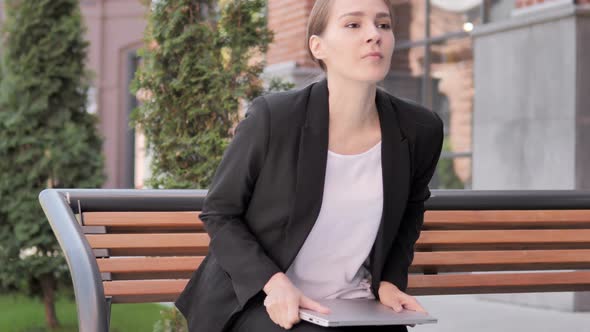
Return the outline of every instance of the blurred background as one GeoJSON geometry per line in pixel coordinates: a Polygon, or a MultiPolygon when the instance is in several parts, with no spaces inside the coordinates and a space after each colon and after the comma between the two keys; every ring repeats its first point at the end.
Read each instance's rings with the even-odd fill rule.
{"type": "MultiPolygon", "coordinates": [[[[590,0],[395,0],[394,30],[396,45],[390,73],[380,85],[392,94],[426,105],[442,117],[445,127],[444,150],[430,188],[438,189],[590,189],[590,0]]],[[[141,94],[131,92],[134,79],[143,61],[141,54],[150,6],[137,0],[80,0],[80,9],[86,29],[84,37],[88,42],[87,67],[94,72],[88,91],[88,112],[98,117],[98,130],[103,139],[105,188],[147,188],[146,180],[152,176],[152,153],[146,147],[146,138],[138,126],[129,126],[132,113],[143,101],[141,94]]],[[[435,326],[417,326],[413,331],[559,331],[563,330],[590,331],[590,293],[577,293],[418,297],[420,301],[441,321],[435,326]]],[[[274,37],[266,51],[256,56],[265,62],[262,77],[267,85],[272,77],[278,77],[298,88],[316,80],[323,74],[307,55],[305,37],[306,23],[314,0],[267,0],[263,14],[274,37]]],[[[0,300],[0,321],[14,319],[4,314],[0,300]]],[[[5,18],[4,1],[0,1],[0,17],[5,18]]],[[[127,327],[133,331],[141,327],[127,327]]]]}
{"type": "MultiPolygon", "coordinates": [[[[433,188],[516,189],[573,189],[590,187],[588,145],[588,106],[587,87],[589,66],[588,21],[583,0],[487,0],[408,0],[396,1],[394,29],[396,45],[390,73],[382,85],[393,94],[416,101],[430,107],[445,120],[446,150],[433,184],[433,188]],[[562,177],[546,176],[561,173],[562,177]]],[[[142,188],[149,173],[149,156],[145,152],[143,136],[129,127],[129,115],[139,102],[128,90],[141,59],[136,53],[143,45],[143,37],[147,22],[145,5],[136,0],[81,0],[81,8],[88,30],[86,36],[89,43],[88,65],[96,74],[89,92],[90,110],[100,117],[100,131],[103,136],[107,178],[104,188],[142,188]]],[[[314,0],[268,0],[266,13],[269,27],[276,35],[265,56],[267,73],[281,76],[301,87],[316,79],[322,72],[307,56],[304,39],[307,18],[314,0]]]]}
{"type": "MultiPolygon", "coordinates": [[[[446,149],[433,188],[507,189],[578,189],[590,187],[589,131],[588,90],[590,59],[587,1],[563,0],[431,0],[396,1],[394,29],[396,45],[390,73],[382,85],[391,93],[429,106],[445,120],[446,149]]],[[[86,37],[89,42],[88,67],[96,74],[89,92],[90,111],[99,115],[101,133],[104,138],[105,166],[107,177],[104,188],[142,188],[149,173],[149,157],[145,152],[143,136],[129,127],[129,115],[138,102],[128,89],[140,62],[137,52],[142,46],[146,23],[146,6],[135,0],[81,0],[81,10],[88,29],[86,37]]],[[[301,87],[316,79],[322,73],[308,57],[305,48],[306,21],[314,0],[268,0],[266,12],[269,28],[276,35],[265,56],[266,64],[265,73],[281,76],[301,87]]]]}

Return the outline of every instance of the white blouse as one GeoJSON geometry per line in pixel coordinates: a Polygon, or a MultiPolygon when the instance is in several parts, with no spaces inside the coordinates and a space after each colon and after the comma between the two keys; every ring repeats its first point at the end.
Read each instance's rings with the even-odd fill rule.
{"type": "Polygon", "coordinates": [[[353,155],[343,155],[328,151],[327,164],[322,204],[319,215],[311,231],[286,274],[295,286],[307,296],[314,299],[330,299],[375,298],[370,289],[371,277],[369,270],[369,255],[377,234],[383,210],[383,193],[381,159],[381,141],[367,151],[353,155]]]}

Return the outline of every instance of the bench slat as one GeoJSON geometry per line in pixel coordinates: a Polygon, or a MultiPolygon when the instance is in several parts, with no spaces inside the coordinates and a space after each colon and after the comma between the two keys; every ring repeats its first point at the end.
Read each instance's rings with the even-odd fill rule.
{"type": "Polygon", "coordinates": [[[109,281],[124,280],[128,281],[133,280],[144,280],[167,279],[189,279],[195,271],[164,271],[162,272],[151,272],[129,273],[107,273],[108,277],[101,280],[105,281],[109,281]]]}
{"type": "Polygon", "coordinates": [[[188,282],[188,279],[175,279],[165,280],[137,280],[107,281],[103,282],[105,296],[111,296],[114,303],[129,303],[152,302],[171,302],[175,300],[182,291],[188,282]]]}
{"type": "Polygon", "coordinates": [[[571,222],[590,223],[590,217],[589,219],[590,210],[428,210],[425,215],[428,216],[427,221],[437,222],[452,221],[470,221],[483,222],[487,221],[510,222],[529,221],[552,222],[571,222]]]}
{"type": "Polygon", "coordinates": [[[94,249],[98,248],[103,249],[130,249],[135,248],[139,249],[154,248],[204,248],[208,247],[210,240],[208,234],[204,233],[196,233],[192,234],[182,233],[165,233],[163,234],[92,234],[86,235],[90,245],[94,249]]]}
{"type": "Polygon", "coordinates": [[[552,272],[530,273],[459,274],[439,275],[410,275],[408,285],[408,293],[414,295],[471,294],[498,293],[541,292],[572,291],[590,291],[590,271],[573,271],[571,272],[552,272]]]}
{"type": "MultiPolygon", "coordinates": [[[[486,271],[521,270],[590,269],[590,250],[533,250],[529,251],[477,251],[455,252],[416,252],[410,272],[417,272],[427,270],[432,272],[434,268],[439,272],[486,271]]],[[[100,272],[123,273],[158,272],[175,271],[194,271],[200,264],[204,258],[203,256],[186,256],[182,257],[129,257],[101,258],[97,259],[100,272]]]]}
{"type": "Polygon", "coordinates": [[[417,249],[435,250],[450,249],[456,249],[460,248],[465,250],[486,248],[493,249],[509,248],[513,249],[540,248],[555,248],[590,249],[590,230],[512,230],[508,231],[502,230],[473,230],[441,231],[422,231],[416,245],[417,249]]]}
{"type": "Polygon", "coordinates": [[[183,257],[127,257],[107,258],[97,259],[97,261],[100,272],[125,273],[156,272],[181,271],[194,271],[200,265],[204,258],[203,256],[185,256],[183,257]]]}
{"type": "Polygon", "coordinates": [[[414,261],[409,271],[413,272],[435,271],[442,272],[490,271],[538,270],[579,269],[590,269],[590,250],[532,250],[524,251],[508,250],[506,251],[468,251],[434,252],[415,252],[414,261]]]}
{"type": "MultiPolygon", "coordinates": [[[[126,226],[122,227],[100,226],[96,226],[99,227],[108,228],[106,233],[113,234],[139,234],[162,233],[205,233],[205,230],[194,226],[187,227],[179,226],[170,227],[166,226],[146,227],[130,227],[126,226]]],[[[85,235],[90,233],[85,231],[85,235]]]]}
{"type": "Polygon", "coordinates": [[[108,249],[109,257],[124,256],[189,256],[206,255],[208,252],[208,247],[173,247],[161,248],[158,247],[154,248],[122,248],[108,249]]]}
{"type": "MultiPolygon", "coordinates": [[[[466,274],[433,275],[410,275],[407,293],[414,295],[465,294],[501,293],[508,292],[540,292],[563,291],[590,291],[590,271],[574,271],[572,272],[529,273],[466,274]]],[[[174,301],[186,285],[189,279],[174,279],[170,280],[135,280],[107,281],[103,282],[105,296],[113,296],[113,302],[138,302],[161,301],[174,301]]]]}
{"type": "Polygon", "coordinates": [[[199,218],[200,212],[196,211],[181,211],[177,212],[87,212],[83,213],[84,219],[84,224],[88,226],[130,227],[184,227],[188,226],[203,229],[203,223],[199,218]]]}
{"type": "Polygon", "coordinates": [[[485,210],[473,211],[425,211],[425,218],[424,229],[523,229],[579,228],[590,229],[590,210],[485,210]]]}

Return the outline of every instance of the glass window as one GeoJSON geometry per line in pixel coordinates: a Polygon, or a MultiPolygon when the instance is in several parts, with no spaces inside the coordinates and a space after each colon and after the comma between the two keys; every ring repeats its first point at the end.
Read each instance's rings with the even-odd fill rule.
{"type": "Polygon", "coordinates": [[[424,47],[414,47],[406,49],[396,49],[393,54],[391,69],[384,81],[379,84],[392,94],[398,97],[412,100],[419,103],[421,102],[422,88],[423,84],[424,52],[424,47]]]}
{"type": "Polygon", "coordinates": [[[416,101],[438,113],[444,122],[444,137],[443,151],[435,174],[431,182],[431,188],[458,189],[471,188],[472,124],[474,86],[473,79],[473,48],[470,33],[476,26],[485,22],[496,13],[503,13],[502,8],[512,8],[514,1],[490,0],[398,0],[394,6],[394,31],[396,38],[396,44],[390,72],[381,85],[396,96],[416,101]]]}
{"type": "Polygon", "coordinates": [[[432,109],[440,115],[445,125],[445,141],[440,164],[438,168],[438,188],[471,188],[472,121],[474,92],[473,69],[473,56],[472,39],[468,37],[459,39],[450,39],[430,45],[430,57],[431,101],[432,109]]]}

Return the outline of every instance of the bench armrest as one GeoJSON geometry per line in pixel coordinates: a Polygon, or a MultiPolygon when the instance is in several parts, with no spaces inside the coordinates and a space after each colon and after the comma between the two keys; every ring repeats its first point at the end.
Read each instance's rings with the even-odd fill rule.
{"type": "Polygon", "coordinates": [[[46,189],[40,193],[39,200],[55,235],[64,253],[72,278],[76,301],[79,326],[79,332],[108,332],[108,325],[107,308],[102,281],[94,255],[84,235],[81,227],[74,215],[67,201],[66,192],[55,189],[46,189]]]}

